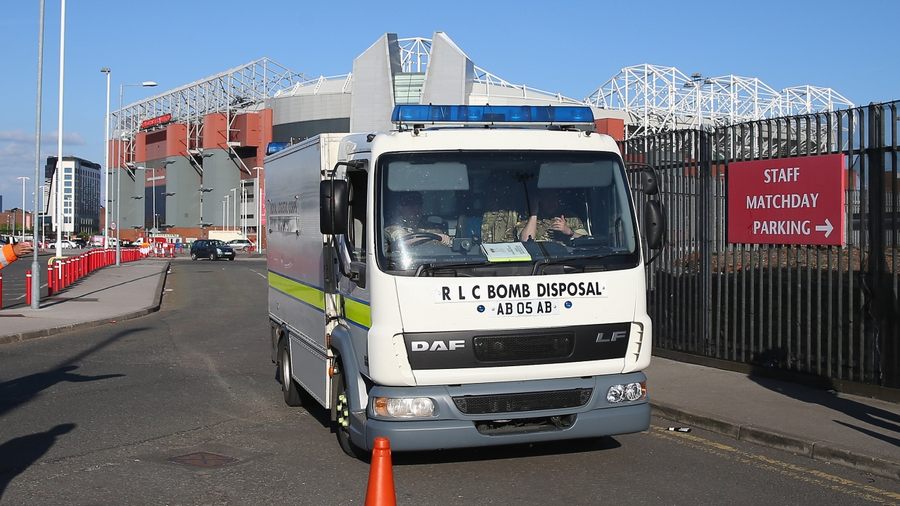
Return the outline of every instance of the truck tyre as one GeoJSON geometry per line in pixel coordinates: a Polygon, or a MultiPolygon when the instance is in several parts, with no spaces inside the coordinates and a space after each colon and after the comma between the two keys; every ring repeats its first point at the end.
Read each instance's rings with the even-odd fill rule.
{"type": "Polygon", "coordinates": [[[297,407],[302,405],[299,387],[291,375],[291,361],[289,349],[287,342],[287,336],[280,341],[277,368],[285,404],[292,407],[297,407]]]}
{"type": "Polygon", "coordinates": [[[335,420],[335,431],[337,439],[341,448],[344,453],[353,458],[365,461],[369,458],[369,454],[352,442],[349,429],[351,418],[349,415],[349,405],[347,399],[347,389],[345,376],[340,358],[336,358],[335,362],[338,366],[335,376],[335,383],[336,387],[335,404],[336,415],[335,420]]]}

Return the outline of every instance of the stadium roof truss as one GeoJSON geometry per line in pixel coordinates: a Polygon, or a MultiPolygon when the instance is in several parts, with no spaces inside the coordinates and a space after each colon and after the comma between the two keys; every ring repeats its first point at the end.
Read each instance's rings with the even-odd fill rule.
{"type": "MultiPolygon", "coordinates": [[[[188,125],[187,146],[198,146],[203,132],[203,116],[213,113],[225,113],[229,130],[233,125],[235,112],[250,109],[273,95],[275,91],[290,87],[299,82],[310,81],[304,74],[296,73],[266,57],[251,62],[122,107],[111,114],[111,126],[115,132],[115,138],[120,139],[125,154],[122,158],[127,161],[133,159],[134,136],[141,128],[142,121],[170,114],[170,120],[188,125]]],[[[202,166],[194,156],[187,156],[196,170],[202,174],[202,166]]],[[[248,172],[248,167],[238,167],[248,172]]]]}
{"type": "Polygon", "coordinates": [[[585,102],[598,108],[624,110],[631,119],[626,135],[631,137],[679,129],[727,125],[794,114],[807,114],[854,106],[851,102],[832,89],[807,86],[787,88],[779,92],[757,78],[731,75],[704,78],[698,72],[689,76],[674,67],[643,64],[624,68],[586,98],[585,102]]]}

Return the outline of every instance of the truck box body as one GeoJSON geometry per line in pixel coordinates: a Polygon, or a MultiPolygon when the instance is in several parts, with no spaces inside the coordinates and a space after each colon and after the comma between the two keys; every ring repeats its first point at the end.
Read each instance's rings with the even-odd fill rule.
{"type": "MultiPolygon", "coordinates": [[[[646,309],[644,268],[633,206],[616,145],[609,136],[540,129],[459,128],[362,134],[323,134],[267,157],[265,167],[268,226],[269,312],[273,330],[273,359],[281,342],[287,343],[293,380],[333,414],[357,448],[370,449],[376,436],[387,436],[395,450],[477,446],[600,436],[646,430],[650,421],[642,370],[649,364],[652,328],[646,309]],[[539,195],[554,195],[568,206],[564,240],[519,240],[539,195]],[[348,181],[350,208],[346,235],[321,234],[320,186],[332,180],[348,181]],[[389,233],[396,213],[421,199],[424,206],[415,220],[430,231],[389,233]],[[490,240],[484,235],[498,214],[516,216],[513,239],[490,240]],[[425,402],[426,416],[410,415],[403,409],[413,402],[425,402]],[[336,369],[346,383],[346,397],[333,381],[336,369]],[[634,399],[618,400],[619,387],[628,388],[634,399]]],[[[547,230],[548,238],[564,232],[547,230]]]]}

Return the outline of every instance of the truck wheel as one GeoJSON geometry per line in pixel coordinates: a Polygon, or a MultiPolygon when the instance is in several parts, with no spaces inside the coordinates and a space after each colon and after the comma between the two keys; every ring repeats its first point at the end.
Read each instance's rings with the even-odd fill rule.
{"type": "Polygon", "coordinates": [[[293,379],[291,375],[291,360],[286,336],[281,342],[279,349],[279,357],[277,365],[281,384],[284,401],[287,406],[297,407],[302,405],[302,401],[297,383],[293,379]]]}
{"type": "Polygon", "coordinates": [[[365,461],[369,458],[369,454],[352,442],[349,429],[351,421],[349,414],[348,394],[345,377],[340,359],[335,360],[338,365],[334,380],[337,386],[335,398],[335,408],[336,412],[335,431],[337,439],[341,448],[344,453],[353,458],[365,461]]]}

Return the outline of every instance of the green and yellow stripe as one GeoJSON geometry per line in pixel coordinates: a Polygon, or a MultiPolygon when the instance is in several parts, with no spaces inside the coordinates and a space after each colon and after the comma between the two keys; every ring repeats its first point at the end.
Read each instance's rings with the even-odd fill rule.
{"type": "MultiPolygon", "coordinates": [[[[269,286],[288,296],[324,312],[325,308],[325,293],[320,288],[299,282],[271,271],[268,271],[268,278],[269,286]]],[[[367,329],[371,327],[371,309],[369,304],[342,295],[345,316],[348,320],[367,329]]]]}

